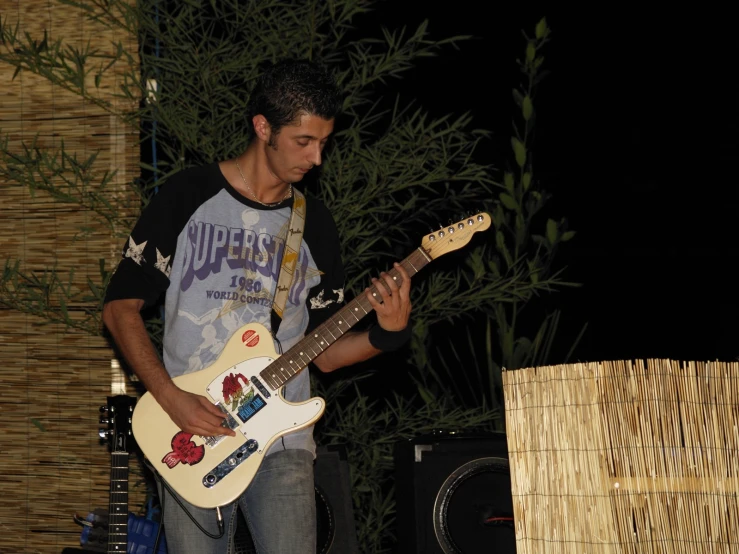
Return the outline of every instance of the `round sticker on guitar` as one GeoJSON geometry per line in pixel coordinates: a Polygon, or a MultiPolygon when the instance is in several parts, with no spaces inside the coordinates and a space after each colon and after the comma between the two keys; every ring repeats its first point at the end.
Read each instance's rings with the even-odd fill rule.
{"type": "Polygon", "coordinates": [[[259,341],[259,335],[253,330],[247,330],[242,336],[242,342],[248,347],[253,347],[257,345],[259,341]]]}

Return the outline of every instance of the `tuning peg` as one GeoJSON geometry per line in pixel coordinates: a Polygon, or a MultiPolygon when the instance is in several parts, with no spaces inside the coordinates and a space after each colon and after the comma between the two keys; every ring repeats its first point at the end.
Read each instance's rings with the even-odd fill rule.
{"type": "Polygon", "coordinates": [[[100,429],[98,432],[99,437],[102,439],[106,439],[107,437],[113,435],[112,430],[108,430],[100,429]]]}
{"type": "Polygon", "coordinates": [[[110,419],[103,417],[101,417],[99,421],[100,424],[108,424],[110,423],[110,419]]]}
{"type": "Polygon", "coordinates": [[[103,413],[107,411],[108,407],[106,406],[100,406],[99,409],[100,412],[103,413]]]}

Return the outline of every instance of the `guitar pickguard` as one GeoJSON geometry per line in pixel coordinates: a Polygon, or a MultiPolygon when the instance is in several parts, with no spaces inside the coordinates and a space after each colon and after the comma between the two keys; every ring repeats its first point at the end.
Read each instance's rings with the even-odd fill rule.
{"type": "Polygon", "coordinates": [[[214,379],[205,390],[213,401],[220,406],[222,410],[227,411],[235,425],[228,421],[227,422],[232,429],[239,428],[246,438],[243,424],[247,423],[252,417],[267,405],[267,399],[270,395],[257,376],[259,372],[273,361],[273,357],[263,356],[243,361],[223,372],[214,379]]]}
{"type": "Polygon", "coordinates": [[[251,379],[256,377],[261,370],[275,360],[271,357],[263,356],[243,361],[221,373],[207,385],[206,391],[214,402],[221,404],[229,410],[235,417],[237,413],[243,424],[252,414],[249,409],[245,408],[260,391],[251,379]]]}

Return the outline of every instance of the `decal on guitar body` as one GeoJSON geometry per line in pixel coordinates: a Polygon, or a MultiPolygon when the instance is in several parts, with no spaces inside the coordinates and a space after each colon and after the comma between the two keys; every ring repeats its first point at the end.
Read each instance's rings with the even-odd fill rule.
{"type": "Polygon", "coordinates": [[[198,463],[203,459],[205,450],[203,445],[198,446],[192,439],[193,435],[180,430],[172,439],[171,443],[172,451],[166,454],[162,460],[170,469],[175,467],[178,463],[182,462],[183,464],[194,465],[198,463]]]}
{"type": "Polygon", "coordinates": [[[259,342],[260,338],[258,334],[253,330],[247,330],[242,336],[242,341],[244,345],[251,348],[257,346],[259,342]]]}

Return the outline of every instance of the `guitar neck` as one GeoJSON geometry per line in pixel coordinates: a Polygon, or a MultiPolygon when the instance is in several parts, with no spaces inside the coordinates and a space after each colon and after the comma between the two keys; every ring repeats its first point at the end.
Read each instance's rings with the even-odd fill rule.
{"type": "Polygon", "coordinates": [[[129,468],[129,457],[128,452],[113,452],[111,456],[111,467],[109,513],[108,547],[107,554],[127,552],[128,534],[128,490],[129,468]]]}
{"type": "MultiPolygon", "coordinates": [[[[374,309],[363,292],[319,326],[290,349],[260,372],[260,376],[273,390],[277,390],[306,367],[314,359],[355,325],[366,315],[374,309]]],[[[432,260],[420,246],[410,255],[400,263],[407,273],[411,277],[432,260]]],[[[386,272],[397,282],[399,287],[402,283],[402,278],[400,272],[393,268],[386,272]]],[[[371,294],[381,294],[373,284],[370,288],[371,294]]]]}

